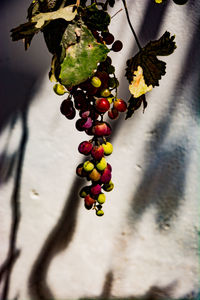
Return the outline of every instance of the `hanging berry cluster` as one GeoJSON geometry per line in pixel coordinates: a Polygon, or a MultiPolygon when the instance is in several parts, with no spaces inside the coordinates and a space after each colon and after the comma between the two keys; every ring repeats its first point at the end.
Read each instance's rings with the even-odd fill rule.
{"type": "Polygon", "coordinates": [[[107,11],[108,6],[114,7],[116,0],[105,0],[101,3],[94,0],[88,6],[86,0],[33,0],[28,10],[28,22],[11,30],[12,41],[23,39],[25,44],[25,49],[28,49],[35,34],[42,31],[48,50],[53,55],[49,77],[52,82],[56,82],[53,88],[57,95],[68,95],[66,99],[62,101],[60,108],[61,113],[68,119],[74,119],[77,114],[80,115],[75,125],[77,130],[85,132],[90,138],[80,144],[78,148],[79,152],[85,156],[89,156],[88,160],[78,166],[76,171],[77,175],[91,181],[91,185],[83,187],[79,194],[84,200],[86,209],[94,208],[98,217],[103,215],[102,205],[105,201],[105,195],[103,191],[110,192],[114,186],[111,173],[112,168],[105,158],[113,152],[113,145],[105,139],[110,136],[112,130],[110,124],[103,119],[106,113],[111,120],[117,119],[119,113],[127,111],[126,119],[131,117],[143,102],[144,109],[147,105],[145,94],[154,87],[159,85],[159,81],[165,73],[166,63],[158,60],[157,56],[171,55],[176,47],[173,36],[167,31],[156,41],[149,42],[145,47],[141,46],[130,21],[126,1],[122,0],[125,10],[127,19],[139,49],[138,53],[127,61],[126,76],[129,82],[129,88],[131,95],[128,106],[124,100],[118,98],[117,89],[119,84],[112,61],[108,55],[109,51],[119,52],[123,46],[121,41],[114,39],[108,28],[111,18],[107,11]]]}
{"type": "MultiPolygon", "coordinates": [[[[105,157],[111,154],[113,150],[112,144],[105,139],[110,136],[112,130],[110,124],[104,121],[104,117],[107,112],[110,119],[116,119],[120,112],[125,112],[127,108],[126,102],[117,98],[116,94],[118,83],[114,71],[116,70],[112,64],[111,58],[107,56],[106,60],[98,65],[96,70],[93,76],[84,82],[72,88],[67,99],[62,102],[60,110],[63,115],[69,119],[73,119],[78,111],[80,117],[76,122],[75,126],[78,131],[82,131],[91,137],[89,141],[84,141],[79,145],[78,149],[80,153],[86,156],[91,156],[91,158],[78,166],[76,172],[78,176],[83,177],[92,182],[90,186],[85,186],[80,192],[80,197],[84,198],[85,207],[88,209],[94,208],[97,216],[102,216],[104,213],[102,209],[102,206],[106,198],[102,190],[108,192],[112,190],[114,186],[113,182],[111,180],[112,175],[111,174],[112,170],[111,165],[107,162],[105,157]]],[[[97,32],[92,32],[100,42],[106,44],[110,44],[114,42],[112,46],[112,51],[119,51],[122,47],[122,43],[119,41],[114,41],[114,38],[112,34],[108,32],[103,32],[101,37],[97,32]]],[[[54,90],[59,94],[64,92],[63,88],[60,84],[56,84],[54,90]]]]}

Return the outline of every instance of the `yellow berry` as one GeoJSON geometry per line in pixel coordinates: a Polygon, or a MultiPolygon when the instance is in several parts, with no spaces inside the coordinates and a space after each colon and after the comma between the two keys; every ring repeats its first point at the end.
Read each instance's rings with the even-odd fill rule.
{"type": "Polygon", "coordinates": [[[110,155],[113,151],[113,147],[111,143],[110,142],[106,142],[106,144],[102,144],[102,145],[104,149],[104,154],[106,155],[110,155]]]}
{"type": "Polygon", "coordinates": [[[97,163],[96,168],[100,171],[102,171],[106,168],[107,164],[106,160],[103,156],[100,161],[97,163]]]}
{"type": "Polygon", "coordinates": [[[101,193],[98,195],[97,201],[99,204],[103,204],[105,202],[106,198],[105,194],[101,193]]]}
{"type": "Polygon", "coordinates": [[[63,95],[67,92],[64,86],[60,84],[56,83],[58,84],[55,84],[53,88],[54,92],[58,95],[63,95]]]}

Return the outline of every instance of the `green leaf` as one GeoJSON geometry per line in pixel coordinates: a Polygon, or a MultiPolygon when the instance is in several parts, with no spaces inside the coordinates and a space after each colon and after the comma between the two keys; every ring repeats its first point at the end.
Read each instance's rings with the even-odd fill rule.
{"type": "Polygon", "coordinates": [[[159,81],[164,74],[165,76],[166,63],[160,60],[158,60],[157,56],[166,56],[172,54],[176,48],[176,45],[174,41],[174,36],[170,37],[170,33],[166,31],[163,35],[159,40],[150,42],[132,58],[127,61],[126,76],[130,84],[133,80],[134,72],[137,71],[139,65],[143,70],[143,74],[146,85],[148,86],[152,85],[154,87],[159,85],[159,81]]]}
{"type": "Polygon", "coordinates": [[[95,4],[89,5],[91,6],[86,7],[83,13],[83,20],[86,25],[91,29],[94,30],[103,31],[107,30],[109,24],[111,19],[108,13],[101,9],[98,9],[97,5],[95,4]]]}
{"type": "Polygon", "coordinates": [[[129,102],[127,110],[126,118],[124,119],[128,119],[129,118],[134,114],[135,110],[139,109],[139,108],[143,102],[143,113],[144,111],[147,106],[146,98],[144,94],[137,98],[134,98],[133,95],[131,97],[128,102],[129,102]]]}
{"type": "Polygon", "coordinates": [[[82,25],[81,28],[77,27],[76,32],[79,38],[79,42],[74,45],[69,46],[66,50],[66,55],[62,64],[61,63],[60,82],[67,87],[71,87],[87,80],[93,73],[96,68],[98,63],[105,60],[109,49],[103,44],[97,43],[94,37],[88,28],[84,25],[82,25]]]}

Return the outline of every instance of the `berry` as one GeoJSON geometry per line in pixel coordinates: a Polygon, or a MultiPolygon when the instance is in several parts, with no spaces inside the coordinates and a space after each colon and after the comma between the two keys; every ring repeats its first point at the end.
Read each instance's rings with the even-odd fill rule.
{"type": "Polygon", "coordinates": [[[100,98],[96,100],[96,109],[99,111],[97,112],[104,113],[109,110],[110,106],[110,105],[109,101],[105,98],[100,98]]]}
{"type": "Polygon", "coordinates": [[[102,33],[103,39],[107,45],[109,45],[113,43],[114,41],[114,37],[111,33],[107,32],[104,32],[102,33]]]}
{"type": "Polygon", "coordinates": [[[95,76],[91,79],[91,84],[95,87],[97,88],[101,86],[101,81],[99,77],[95,76]]]}
{"type": "Polygon", "coordinates": [[[110,142],[106,142],[106,144],[102,144],[102,146],[104,150],[104,154],[106,155],[110,155],[113,151],[113,147],[111,143],[110,142]]]}
{"type": "Polygon", "coordinates": [[[100,171],[102,171],[107,167],[107,163],[105,158],[103,156],[100,161],[96,164],[96,168],[100,171]]]}
{"type": "Polygon", "coordinates": [[[88,142],[89,141],[85,141],[81,143],[80,142],[78,149],[78,150],[81,154],[88,155],[89,155],[93,147],[92,143],[88,142]]]}
{"type": "Polygon", "coordinates": [[[111,178],[111,170],[110,172],[109,168],[106,167],[103,172],[100,179],[101,183],[105,184],[110,182],[111,178]]]}
{"type": "Polygon", "coordinates": [[[89,193],[90,191],[90,187],[86,186],[82,188],[79,194],[81,198],[85,198],[89,193]]]}
{"type": "Polygon", "coordinates": [[[86,172],[91,172],[94,168],[94,164],[92,162],[88,161],[86,161],[85,163],[84,161],[83,168],[86,172]]]}
{"type": "Polygon", "coordinates": [[[96,170],[98,169],[94,168],[89,175],[89,179],[93,181],[99,181],[101,177],[101,174],[96,170]]]}
{"type": "Polygon", "coordinates": [[[118,118],[119,115],[119,111],[117,109],[113,108],[112,109],[108,111],[108,115],[110,119],[114,119],[113,120],[118,118]]]}
{"type": "Polygon", "coordinates": [[[103,89],[101,92],[101,96],[103,97],[107,97],[110,96],[111,93],[109,89],[103,89]]]}
{"type": "Polygon", "coordinates": [[[66,115],[70,114],[73,108],[73,103],[69,98],[65,100],[61,103],[60,110],[63,115],[66,115]]]}
{"type": "Polygon", "coordinates": [[[87,206],[91,206],[92,205],[96,202],[95,199],[93,199],[89,194],[87,195],[86,195],[85,199],[85,203],[87,206]]]}
{"type": "Polygon", "coordinates": [[[81,110],[79,114],[81,118],[86,119],[90,116],[90,110],[81,110]]]}
{"type": "Polygon", "coordinates": [[[102,145],[98,146],[95,146],[92,148],[91,153],[92,157],[96,160],[100,160],[104,155],[104,149],[102,145]]]}
{"type": "Polygon", "coordinates": [[[67,92],[64,86],[58,83],[56,84],[55,84],[53,88],[54,92],[58,95],[63,95],[67,92]]]}
{"type": "Polygon", "coordinates": [[[74,108],[72,107],[70,112],[67,114],[65,114],[65,117],[70,120],[73,119],[74,119],[74,118],[76,114],[76,112],[74,108]]]}
{"type": "Polygon", "coordinates": [[[85,121],[83,125],[81,126],[85,129],[89,129],[88,128],[92,127],[93,122],[91,118],[89,117],[85,120],[83,121],[85,121]]]}
{"type": "Polygon", "coordinates": [[[87,175],[87,174],[83,167],[83,163],[81,164],[79,164],[76,169],[76,174],[81,177],[86,177],[87,175]]]}
{"type": "Polygon", "coordinates": [[[88,210],[92,209],[93,205],[93,204],[88,205],[86,201],[85,202],[85,208],[88,210]]]}
{"type": "Polygon", "coordinates": [[[127,109],[127,105],[125,101],[121,99],[118,99],[114,101],[114,103],[113,107],[120,112],[125,112],[127,109]]]}
{"type": "Polygon", "coordinates": [[[115,52],[119,52],[123,47],[123,45],[121,41],[118,40],[114,42],[111,49],[112,50],[115,52]]]}
{"type": "Polygon", "coordinates": [[[107,131],[105,135],[105,136],[109,136],[110,135],[112,130],[110,125],[107,123],[106,122],[107,127],[107,131]]]}
{"type": "Polygon", "coordinates": [[[106,135],[107,135],[108,127],[106,123],[104,122],[97,122],[97,123],[94,127],[93,125],[92,131],[95,136],[99,136],[100,137],[106,135]]]}
{"type": "Polygon", "coordinates": [[[91,192],[93,195],[97,195],[101,193],[101,185],[99,184],[95,184],[97,185],[93,185],[91,188],[91,192]]]}
{"type": "Polygon", "coordinates": [[[112,168],[110,164],[108,163],[107,162],[107,167],[112,173],[112,168]]]}
{"type": "Polygon", "coordinates": [[[103,210],[97,210],[96,213],[97,216],[103,216],[104,214],[103,210]]]}
{"type": "Polygon", "coordinates": [[[110,181],[110,182],[103,185],[103,189],[107,192],[112,191],[114,187],[114,185],[112,181],[110,181]]]}
{"type": "Polygon", "coordinates": [[[98,195],[97,201],[100,205],[101,204],[105,203],[106,198],[105,194],[101,193],[98,195]]]}
{"type": "Polygon", "coordinates": [[[83,119],[79,119],[77,120],[75,125],[77,130],[79,131],[83,131],[86,129],[82,126],[85,124],[85,120],[83,119]]]}

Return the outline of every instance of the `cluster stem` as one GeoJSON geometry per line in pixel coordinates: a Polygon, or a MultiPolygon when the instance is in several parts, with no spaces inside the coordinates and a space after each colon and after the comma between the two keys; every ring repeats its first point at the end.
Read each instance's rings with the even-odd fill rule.
{"type": "Polygon", "coordinates": [[[142,50],[142,46],[141,45],[134,29],[131,23],[127,7],[126,2],[126,0],[122,0],[125,10],[128,23],[133,34],[139,49],[142,50]]]}

